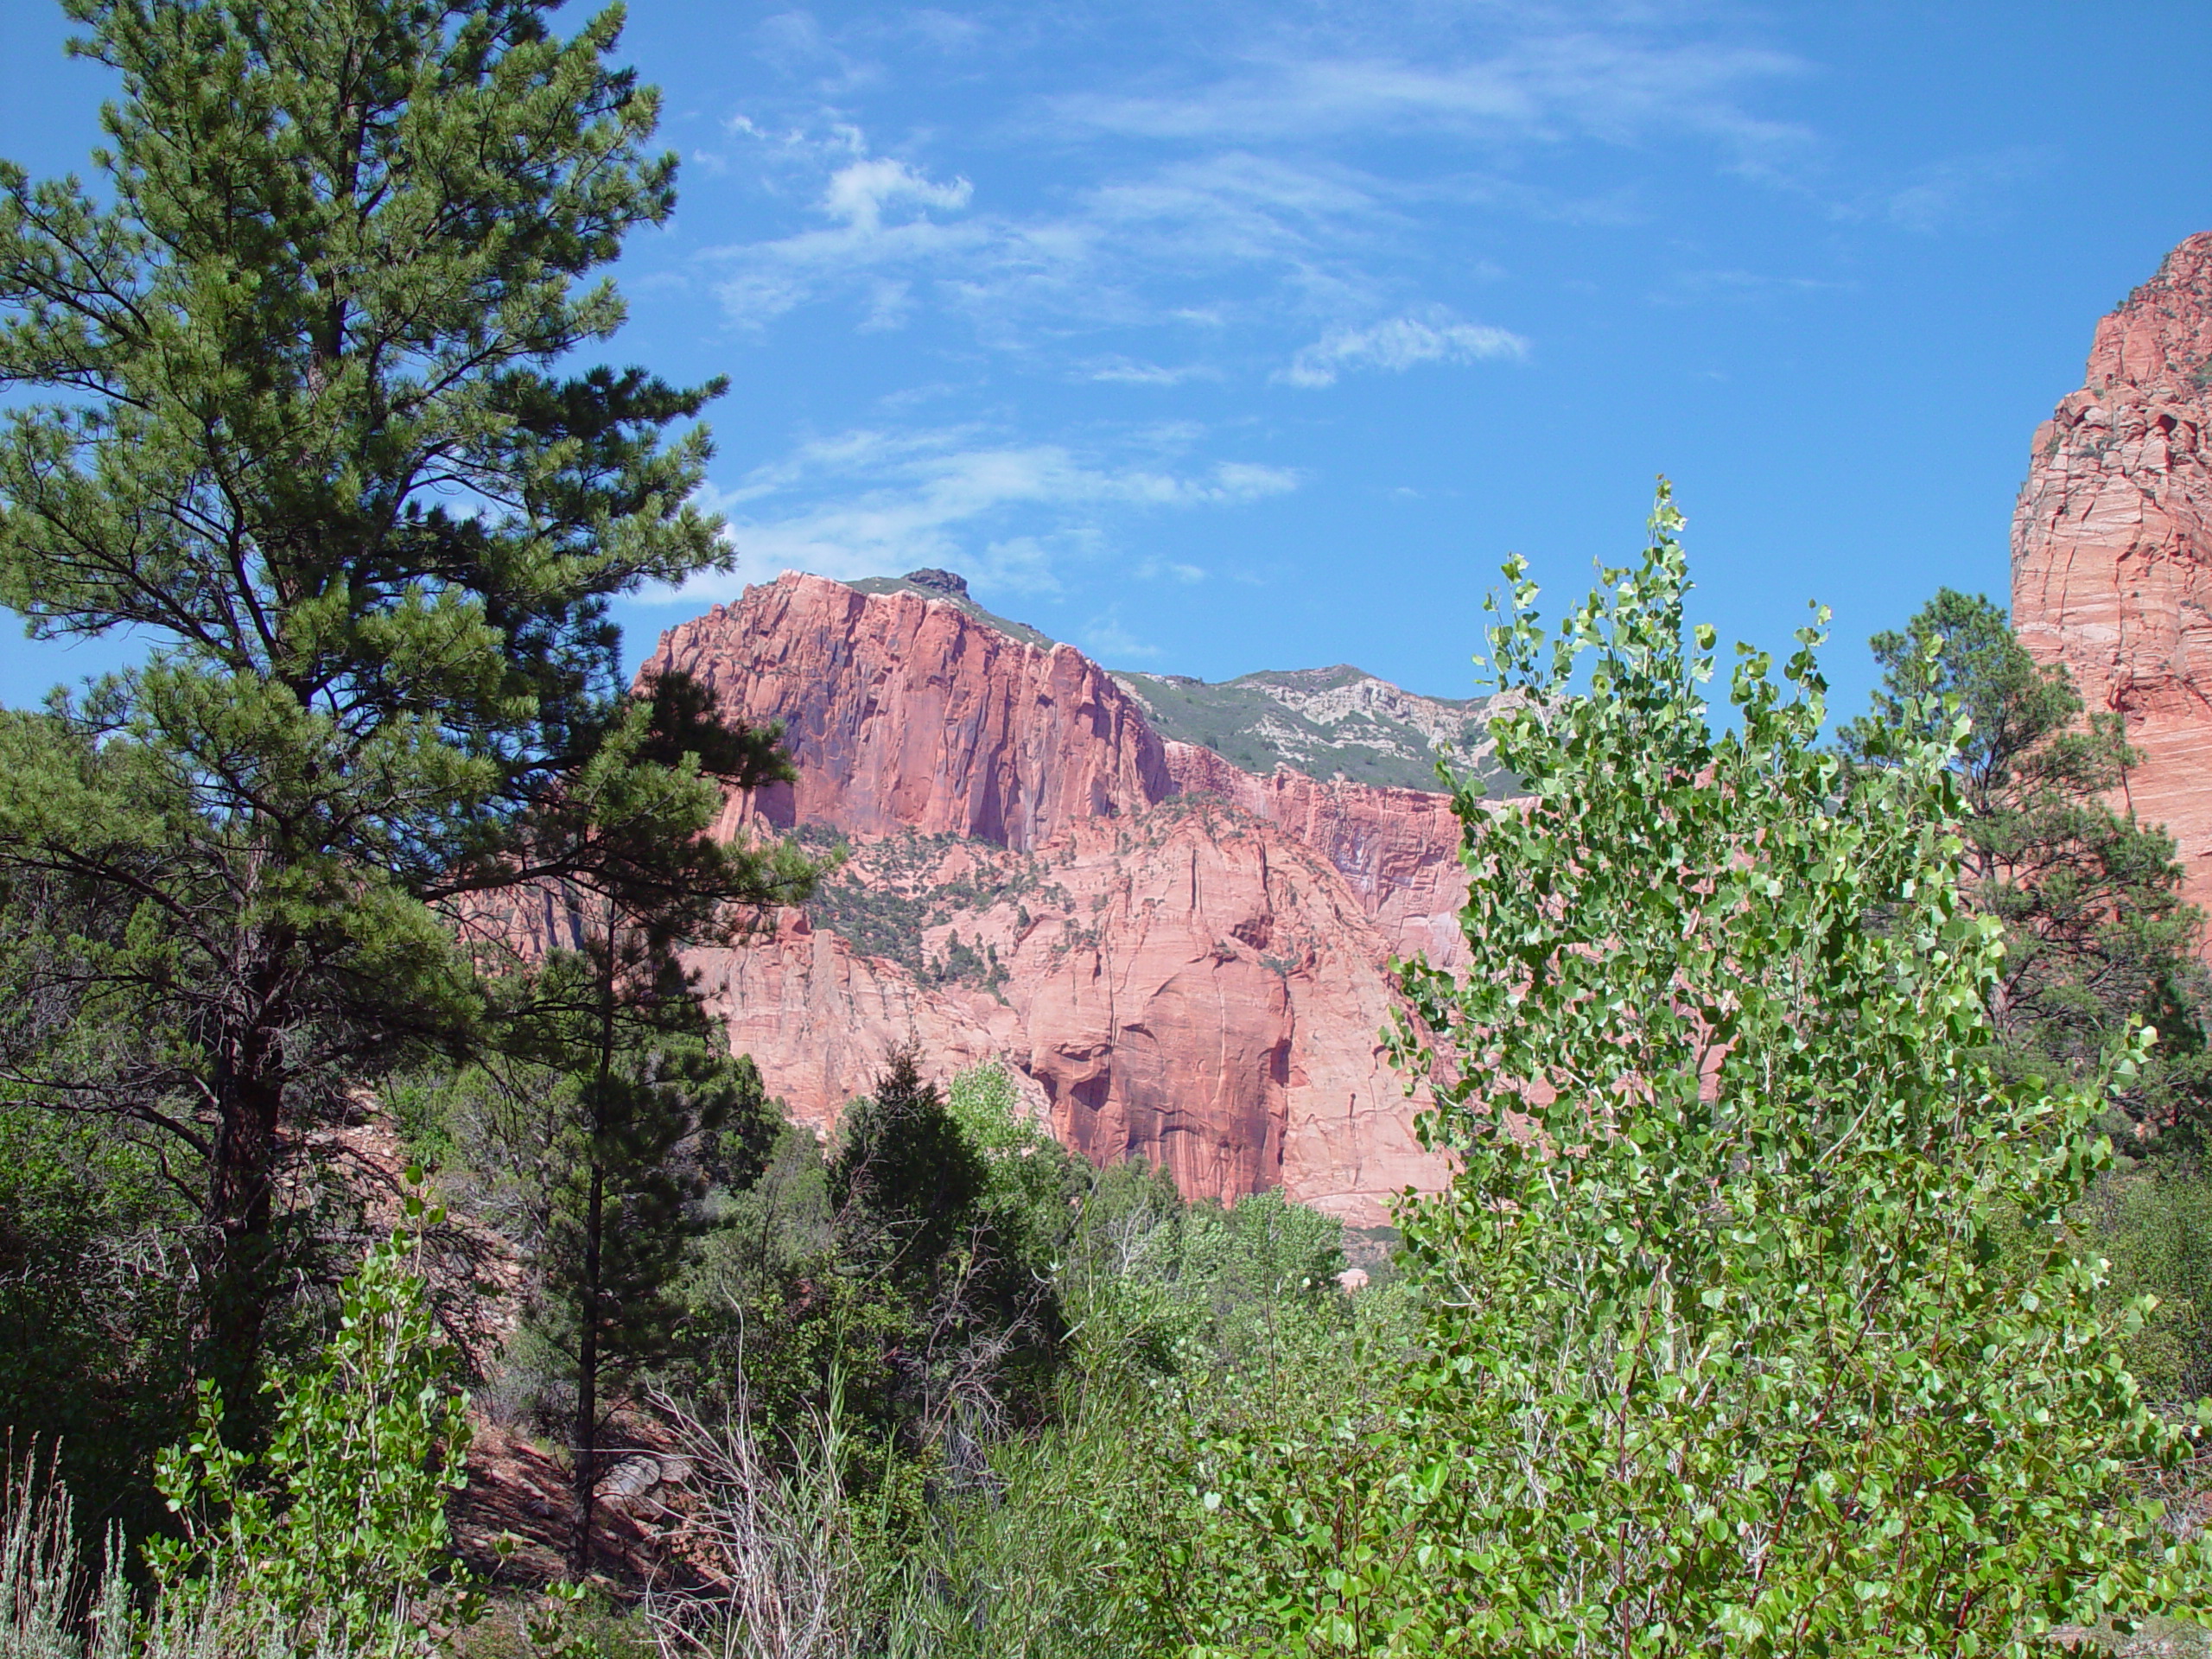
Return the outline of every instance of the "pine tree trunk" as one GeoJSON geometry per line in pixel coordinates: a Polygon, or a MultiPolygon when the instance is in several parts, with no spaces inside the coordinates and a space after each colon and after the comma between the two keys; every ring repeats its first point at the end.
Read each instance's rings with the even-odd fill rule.
{"type": "Polygon", "coordinates": [[[210,1158],[207,1210],[207,1278],[200,1320],[201,1370],[218,1382],[232,1414],[250,1408],[270,1295],[274,1224],[274,1163],[283,1090],[277,1079],[251,1073],[217,1079],[218,1125],[210,1158]]]}
{"type": "Polygon", "coordinates": [[[266,1319],[273,1295],[276,1164],[285,1091],[280,995],[289,938],[263,938],[263,960],[240,977],[237,1026],[217,1045],[215,1073],[209,1083],[217,1119],[207,1168],[207,1274],[197,1330],[200,1370],[217,1381],[233,1422],[251,1413],[258,1396],[255,1385],[266,1319]]]}
{"type": "Polygon", "coordinates": [[[596,1454],[598,1339],[601,1230],[603,1223],[604,1179],[601,1167],[594,1162],[591,1171],[585,1233],[585,1253],[577,1363],[577,1408],[575,1427],[575,1493],[576,1527],[572,1552],[573,1568],[580,1580],[591,1573],[598,1471],[596,1454]]]}

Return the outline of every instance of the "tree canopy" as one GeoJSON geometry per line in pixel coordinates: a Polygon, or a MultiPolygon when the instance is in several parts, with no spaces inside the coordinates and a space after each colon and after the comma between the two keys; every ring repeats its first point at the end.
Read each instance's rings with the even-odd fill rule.
{"type": "Polygon", "coordinates": [[[1878,634],[1870,643],[1885,672],[1868,713],[1843,729],[1846,752],[1873,764],[1899,731],[1936,735],[1929,723],[1967,718],[1951,766],[1959,784],[1966,891],[1972,904],[2003,924],[2004,954],[1988,999],[2001,1066],[2019,1076],[2075,1077],[2094,1070],[2106,1049],[2138,1020],[2154,1033],[2154,1046],[2117,1095],[2131,1151],[2193,1154],[2201,1149],[2212,1113],[2212,1064],[2204,1033],[2212,990],[2199,957],[2204,918],[2180,896],[2183,874],[2171,834],[2139,820],[2124,801],[2127,769],[2135,763],[2117,714],[2088,713],[2063,665],[2037,664],[2012,633],[2005,611],[1986,598],[1943,588],[1899,631],[1878,634]]]}
{"type": "Polygon", "coordinates": [[[118,72],[122,95],[104,111],[103,192],[0,164],[0,384],[19,396],[0,420],[0,598],[43,637],[130,632],[146,661],[0,730],[0,876],[16,930],[0,1065],[19,1098],[129,1116],[200,1172],[207,1361],[243,1376],[259,1343],[279,1242],[274,1195],[290,1128],[331,1109],[347,1087],[427,1045],[466,1048],[484,1012],[476,960],[454,944],[473,893],[530,880],[601,890],[646,878],[629,853],[680,845],[725,899],[788,892],[796,868],[703,849],[702,721],[673,686],[645,714],[626,698],[609,599],[730,562],[717,522],[691,501],[709,445],[692,419],[721,385],[678,389],[639,371],[569,365],[624,317],[605,267],[631,230],[666,219],[676,160],[647,153],[658,99],[610,61],[622,15],[610,9],[561,38],[544,0],[68,1],[83,53],[118,72]]]}

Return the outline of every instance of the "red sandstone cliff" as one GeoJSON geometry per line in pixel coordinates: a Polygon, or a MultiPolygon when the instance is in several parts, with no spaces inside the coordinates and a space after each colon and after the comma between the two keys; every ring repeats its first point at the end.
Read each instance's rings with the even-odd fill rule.
{"type": "Polygon", "coordinates": [[[780,829],[812,822],[862,836],[907,830],[971,836],[1022,850],[1083,821],[1135,812],[1173,793],[1160,741],[1111,677],[1068,645],[1043,649],[1011,639],[950,603],[909,593],[869,595],[823,578],[790,573],[664,634],[645,671],[677,668],[716,688],[728,713],[754,725],[779,720],[800,774],[797,785],[773,788],[748,807],[780,829]]]}
{"type": "Polygon", "coordinates": [[[1320,780],[1281,767],[1265,778],[1242,771],[1210,749],[1173,741],[1166,745],[1168,772],[1179,792],[1219,797],[1249,815],[1274,824],[1325,858],[1379,926],[1395,954],[1408,957],[1421,951],[1439,963],[1464,961],[1465,944],[1456,917],[1466,897],[1466,881],[1459,860],[1462,830],[1449,798],[1440,793],[1320,780]]]}
{"type": "MultiPolygon", "coordinates": [[[[972,948],[995,950],[1007,976],[1000,986],[931,983],[800,918],[789,918],[776,939],[697,957],[709,1003],[728,1022],[733,1049],[751,1053],[803,1119],[825,1128],[844,1100],[868,1089],[891,1046],[916,1039],[940,1072],[992,1057],[1004,1061],[1063,1141],[1102,1161],[1141,1154],[1168,1167],[1186,1193],[1226,1197],[1280,1185],[1300,1200],[1365,1224],[1381,1220],[1389,1193],[1437,1175],[1410,1133],[1411,1109],[1379,1048],[1389,998],[1377,966],[1388,946],[1325,863],[1277,830],[1214,803],[1198,801],[1126,824],[1096,820],[1071,830],[1034,861],[1035,882],[932,925],[925,943],[934,954],[953,932],[972,948]]],[[[951,847],[937,874],[957,880],[980,855],[970,847],[951,847]]]]}
{"type": "Polygon", "coordinates": [[[683,668],[715,687],[734,715],[783,724],[800,781],[732,808],[727,834],[756,816],[779,829],[818,825],[852,838],[852,855],[815,917],[786,916],[772,938],[697,957],[713,1006],[801,1120],[826,1127],[845,1100],[868,1088],[889,1047],[915,1040],[941,1072],[988,1057],[1004,1060],[1065,1141],[1100,1160],[1141,1154],[1169,1167],[1187,1193],[1226,1197],[1272,1186],[1361,1224],[1381,1221],[1389,1193],[1440,1177],[1410,1132],[1413,1111],[1378,1040],[1391,1005],[1382,966],[1394,953],[1456,959],[1459,826],[1443,795],[1241,771],[1210,751],[1160,740],[1131,698],[1077,651],[1018,642],[949,601],[909,593],[869,595],[817,577],[788,575],[666,634],[646,669],[683,668]],[[870,908],[906,918],[905,960],[861,951],[824,924],[870,908]],[[996,966],[952,976],[948,960],[996,966]]]}
{"type": "Polygon", "coordinates": [[[2119,711],[2143,760],[2128,776],[2127,798],[2144,820],[2164,823],[2177,837],[2191,900],[2212,906],[2212,458],[2205,436],[2212,416],[2212,232],[2189,238],[2095,332],[2083,388],[2069,395],[2039,430],[2012,525],[2012,612],[2018,637],[2042,660],[2064,663],[2090,709],[2119,711]]]}

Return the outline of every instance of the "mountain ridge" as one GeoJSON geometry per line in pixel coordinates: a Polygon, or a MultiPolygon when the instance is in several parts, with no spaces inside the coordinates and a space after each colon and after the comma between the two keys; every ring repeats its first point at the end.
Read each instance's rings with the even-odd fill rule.
{"type": "MultiPolygon", "coordinates": [[[[1490,698],[1443,699],[1413,692],[1346,663],[1319,668],[1257,671],[1216,683],[1180,674],[1108,670],[1113,679],[1135,698],[1160,736],[1210,749],[1246,772],[1264,772],[1279,765],[1324,781],[1338,778],[1361,784],[1442,792],[1438,764],[1480,778],[1491,792],[1512,792],[1512,779],[1498,765],[1483,720],[1490,698]]],[[[992,613],[973,599],[964,577],[950,570],[923,568],[898,577],[866,578],[842,584],[871,597],[906,592],[955,607],[964,614],[1021,643],[1046,650],[1062,643],[1030,625],[992,613]]]]}

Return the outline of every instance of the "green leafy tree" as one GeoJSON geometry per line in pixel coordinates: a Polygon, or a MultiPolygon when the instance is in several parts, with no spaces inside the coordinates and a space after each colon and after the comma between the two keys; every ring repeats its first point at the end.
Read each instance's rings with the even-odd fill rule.
{"type": "Polygon", "coordinates": [[[105,1118],[77,1119],[0,1103],[0,1440],[51,1448],[54,1475],[68,1485],[92,1538],[114,1521],[137,1538],[158,1525],[162,1510],[151,1490],[152,1456],[190,1421],[185,1377],[189,1306],[179,1277],[159,1269],[186,1235],[190,1210],[162,1179],[155,1157],[105,1118]]]}
{"type": "Polygon", "coordinates": [[[1744,648],[1729,686],[1734,722],[1717,728],[1700,687],[1713,670],[1711,629],[1686,639],[1679,518],[1662,488],[1649,550],[1545,634],[1522,563],[1492,650],[1503,688],[1526,696],[1491,721],[1502,760],[1531,791],[1524,807],[1492,817],[1465,790],[1467,969],[1408,965],[1398,1052],[1434,1094],[1424,1130],[1458,1165],[1447,1190],[1405,1211],[1406,1239],[1433,1307],[1418,1361],[1386,1413],[1306,1438],[1332,1451],[1325,1483],[1248,1438],[1228,1437],[1201,1468],[1199,1577],[1221,1586],[1198,1627],[1202,1649],[1373,1654],[2031,1654],[2052,1627],[2202,1609],[2212,1592],[2206,1545],[2167,1530],[2140,1477],[2188,1453],[2195,1433],[2154,1416],[2124,1365],[2066,1219],[2110,1147],[2094,1134],[2095,1086],[2018,1087],[1991,1065],[1987,1000],[2005,963],[2001,927],[1961,896],[1965,840],[1952,761],[1963,730],[1926,703],[1909,704],[1872,765],[1853,768],[1826,747],[1814,628],[1775,681],[1767,657],[1744,648]],[[2023,1226],[2037,1248],[2000,1250],[1998,1234],[2023,1226]]]}
{"type": "Polygon", "coordinates": [[[2180,897],[2182,874],[2171,836],[2112,804],[2133,760],[2116,714],[2088,717],[2063,666],[2037,664],[2013,635],[2005,611],[1985,598],[1945,588],[1914,615],[1904,631],[1878,634],[1870,644],[1885,672],[1870,712],[1845,730],[1846,750],[1863,757],[1880,748],[1893,728],[1945,720],[1948,699],[1972,721],[1952,765],[1960,787],[1967,891],[1973,904],[2005,924],[2005,956],[1990,995],[1992,1022],[2011,1071],[2075,1075],[2095,1070],[2103,1051],[2137,1018],[2156,1031],[2157,1046],[2119,1097],[2141,1133],[2162,1150],[2197,1150],[2212,1114],[2212,1062],[2204,1030],[2212,992],[2199,959],[2203,917],[2180,897]]]}
{"type": "Polygon", "coordinates": [[[623,320],[613,286],[585,280],[673,205],[674,157],[646,155],[657,97],[609,64],[621,13],[605,10],[566,40],[549,30],[547,0],[65,0],[86,34],[73,48],[118,72],[121,95],[105,108],[104,194],[0,163],[0,382],[14,397],[0,426],[0,596],[42,638],[126,632],[150,647],[146,663],[55,704],[54,728],[15,728],[0,777],[0,870],[10,881],[71,884],[99,895],[98,930],[56,929],[11,995],[42,1013],[7,1060],[28,1098],[127,1115],[169,1135],[200,1192],[205,1357],[242,1406],[274,1291],[279,1153],[345,1086],[429,1040],[465,1043],[478,995],[451,929],[468,891],[568,874],[594,839],[532,832],[575,798],[575,776],[626,718],[610,598],[729,562],[715,520],[688,504],[709,449],[702,429],[663,442],[720,388],[676,389],[637,371],[555,369],[623,320]],[[110,1033],[99,1055],[67,1038],[82,1016],[110,1033]]]}
{"type": "MultiPolygon", "coordinates": [[[[226,1443],[220,1393],[203,1382],[196,1433],[162,1457],[158,1483],[184,1534],[149,1546],[158,1592],[149,1644],[154,1651],[261,1651],[270,1639],[293,1651],[334,1650],[384,1656],[433,1655],[432,1621],[467,1622],[477,1605],[446,1583],[452,1566],[445,1497],[466,1483],[467,1398],[450,1387],[454,1356],[440,1338],[404,1232],[372,1252],[341,1287],[337,1332],[316,1361],[269,1382],[276,1401],[274,1433],[259,1457],[226,1443]]],[[[406,1205],[417,1225],[434,1226],[442,1217],[411,1193],[406,1205]]]]}

